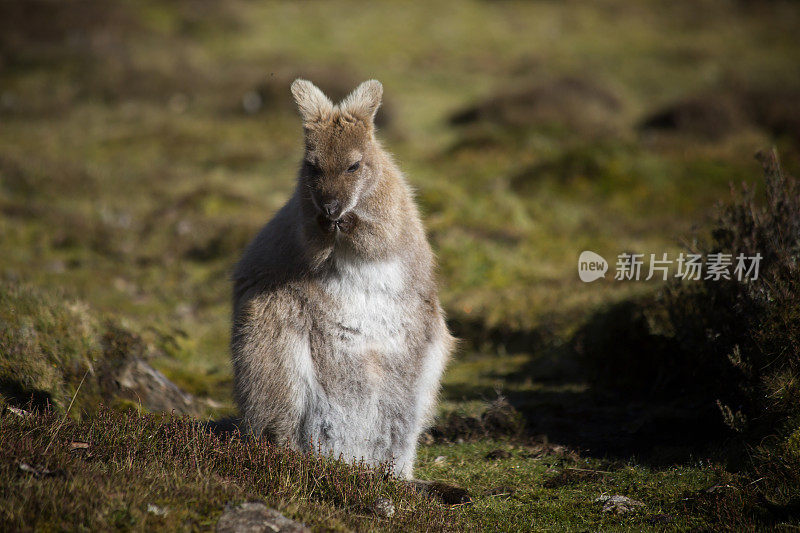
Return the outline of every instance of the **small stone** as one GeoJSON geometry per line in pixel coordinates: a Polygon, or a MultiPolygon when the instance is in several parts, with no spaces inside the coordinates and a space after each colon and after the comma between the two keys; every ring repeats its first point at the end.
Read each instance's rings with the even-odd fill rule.
{"type": "Polygon", "coordinates": [[[74,441],[70,443],[70,451],[77,451],[84,450],[89,448],[89,444],[88,442],[78,441],[74,441]]]}
{"type": "Polygon", "coordinates": [[[19,470],[23,472],[30,473],[35,475],[39,475],[40,471],[37,469],[26,463],[23,462],[19,464],[19,470]]]}
{"type": "Polygon", "coordinates": [[[376,515],[381,517],[388,518],[392,517],[395,513],[395,506],[393,502],[390,498],[382,497],[378,497],[373,503],[371,507],[371,512],[376,515]]]}
{"type": "Polygon", "coordinates": [[[10,406],[5,406],[5,409],[9,412],[19,417],[23,418],[29,416],[30,414],[28,411],[10,406]]]}
{"type": "Polygon", "coordinates": [[[176,225],[175,229],[176,233],[180,236],[184,236],[190,234],[193,230],[193,226],[190,220],[182,219],[176,225]]]}
{"type": "Polygon", "coordinates": [[[446,456],[437,456],[434,460],[434,464],[440,465],[445,464],[447,460],[446,456]]]}
{"type": "Polygon", "coordinates": [[[311,533],[310,529],[304,525],[287,518],[277,511],[259,502],[248,502],[235,506],[226,506],[225,510],[217,523],[216,528],[217,533],[311,533]]]}
{"type": "Polygon", "coordinates": [[[31,474],[35,477],[41,477],[58,475],[63,474],[63,470],[57,470],[53,471],[41,466],[33,466],[27,463],[21,462],[19,465],[19,470],[26,473],[31,474]]]}
{"type": "Polygon", "coordinates": [[[195,307],[187,302],[183,302],[175,306],[174,313],[176,315],[181,319],[185,319],[193,317],[195,313],[195,307]]]}
{"type": "Polygon", "coordinates": [[[159,516],[166,516],[168,513],[168,509],[163,507],[158,506],[154,504],[148,503],[147,506],[147,512],[154,515],[159,516]]]}
{"type": "Polygon", "coordinates": [[[620,495],[602,495],[595,499],[595,503],[602,503],[603,507],[602,511],[606,513],[623,514],[634,511],[641,507],[644,507],[645,503],[620,495]]]}
{"type": "Polygon", "coordinates": [[[733,489],[734,487],[730,486],[732,485],[715,485],[707,488],[702,491],[706,493],[711,494],[724,491],[724,490],[733,489]]]}

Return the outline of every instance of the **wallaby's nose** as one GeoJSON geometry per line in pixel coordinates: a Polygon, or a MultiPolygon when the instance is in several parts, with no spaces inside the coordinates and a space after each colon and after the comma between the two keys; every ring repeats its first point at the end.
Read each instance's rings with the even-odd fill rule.
{"type": "Polygon", "coordinates": [[[324,213],[329,219],[334,220],[338,218],[340,214],[341,210],[341,206],[338,200],[333,199],[323,204],[323,209],[324,213]]]}

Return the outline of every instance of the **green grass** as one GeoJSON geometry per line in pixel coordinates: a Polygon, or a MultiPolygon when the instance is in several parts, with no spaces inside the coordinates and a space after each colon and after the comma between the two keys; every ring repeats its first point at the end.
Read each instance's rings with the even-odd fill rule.
{"type": "Polygon", "coordinates": [[[232,435],[218,437],[191,420],[101,409],[94,417],[79,423],[55,413],[22,416],[6,411],[0,415],[0,496],[3,500],[0,522],[5,529],[106,530],[211,530],[227,504],[259,500],[316,529],[373,531],[390,530],[516,531],[637,530],[735,529],[767,526],[752,509],[742,507],[741,494],[748,489],[745,481],[713,465],[699,464],[661,468],[583,458],[562,446],[504,440],[425,446],[420,449],[418,475],[471,488],[472,505],[446,507],[386,475],[383,468],[371,470],[329,459],[299,454],[232,435]],[[645,506],[630,514],[605,513],[595,500],[602,495],[623,495],[643,502],[645,506]],[[369,509],[377,497],[391,498],[397,510],[392,518],[376,517],[369,509]],[[491,459],[486,455],[499,449],[508,452],[506,457],[491,459]],[[149,511],[150,505],[166,511],[166,515],[149,511]],[[726,513],[735,515],[735,522],[728,522],[726,513]],[[704,505],[713,512],[697,513],[704,505]]]}
{"type": "MultiPolygon", "coordinates": [[[[130,529],[209,529],[226,501],[263,497],[286,513],[321,528],[504,530],[718,529],[796,524],[798,518],[776,518],[735,475],[726,473],[709,443],[662,441],[688,413],[644,400],[626,403],[591,388],[580,365],[568,357],[571,337],[594,312],[629,298],[650,297],[659,283],[580,282],[575,271],[578,254],[588,248],[610,259],[622,252],[675,253],[707,226],[715,203],[728,197],[729,183],[758,180],[755,151],[775,143],[789,171],[799,169],[797,140],[750,122],[712,140],[681,132],[649,134],[638,129],[640,120],[678,99],[747,89],[800,91],[797,5],[790,2],[657,1],[359,3],[350,1],[286,3],[178,1],[82,2],[20,17],[13,0],[0,5],[0,378],[28,396],[36,390],[63,414],[87,369],[111,357],[103,342],[119,334],[150,354],[150,362],[185,390],[219,403],[216,414],[233,412],[229,355],[230,271],[244,245],[290,196],[301,151],[301,129],[287,89],[294,76],[303,74],[327,89],[339,90],[371,77],[383,81],[388,122],[379,133],[412,182],[440,265],[441,298],[462,346],[445,375],[440,415],[475,417],[501,393],[515,405],[528,425],[522,438],[442,443],[421,447],[419,476],[467,485],[476,504],[450,510],[409,494],[397,519],[386,523],[355,515],[330,492],[316,493],[296,480],[306,466],[275,485],[236,469],[216,476],[214,461],[187,464],[164,439],[127,464],[109,439],[126,437],[122,430],[96,436],[106,462],[91,463],[58,447],[42,454],[56,420],[2,418],[2,475],[3,521],[11,527],[130,529]],[[543,103],[520,125],[489,120],[452,125],[453,114],[526,89],[542,95],[543,103]],[[603,493],[620,493],[646,502],[646,509],[629,516],[608,516],[592,500],[603,493]],[[17,472],[22,459],[64,469],[69,476],[35,479],[17,472]],[[263,109],[252,116],[242,111],[242,97],[252,90],[263,96],[263,109]],[[589,91],[574,99],[558,84],[576,78],[589,91]],[[165,519],[146,514],[147,502],[176,509],[165,519]],[[511,449],[512,457],[488,462],[483,456],[494,448],[511,449]],[[717,484],[746,487],[737,492],[698,493],[717,484]],[[497,487],[513,487],[511,496],[483,496],[497,487]],[[546,439],[562,448],[531,452],[546,439]],[[107,498],[96,497],[91,488],[98,479],[107,498]],[[597,104],[601,94],[611,94],[616,105],[597,104]]],[[[92,432],[120,420],[108,412],[94,422],[99,401],[114,403],[91,371],[79,393],[65,434],[92,432]]],[[[190,430],[189,424],[132,417],[129,425],[158,436],[162,425],[190,430]]],[[[197,435],[207,450],[230,445],[197,435]]],[[[4,402],[19,403],[10,388],[4,385],[4,402]]],[[[235,458],[258,445],[236,444],[235,458]]],[[[381,482],[367,490],[399,490],[381,482]]]]}
{"type": "Polygon", "coordinates": [[[388,476],[383,468],[373,470],[352,466],[330,459],[298,454],[256,442],[245,442],[235,435],[221,439],[191,420],[102,410],[91,419],[79,424],[55,414],[23,417],[7,412],[0,419],[2,497],[4,502],[0,516],[4,530],[36,529],[83,530],[114,529],[145,531],[170,529],[211,530],[227,503],[259,500],[279,508],[287,515],[300,518],[309,525],[327,530],[370,529],[439,529],[451,522],[451,513],[388,476]],[[378,496],[392,498],[398,511],[390,521],[370,516],[370,505],[378,496]],[[167,510],[164,516],[147,511],[150,504],[167,510]],[[39,475],[21,470],[20,465],[25,464],[45,473],[39,475]],[[73,448],[75,443],[86,443],[84,448],[73,448]]]}
{"type": "Polygon", "coordinates": [[[678,530],[697,528],[725,528],[709,518],[686,513],[685,502],[689,495],[731,481],[731,476],[712,466],[693,465],[655,469],[633,464],[613,463],[581,458],[560,447],[514,445],[506,442],[485,441],[458,446],[440,445],[425,448],[420,455],[420,473],[427,477],[439,479],[462,486],[469,486],[476,496],[473,511],[475,529],[510,531],[531,531],[641,530],[662,527],[678,530]],[[602,506],[594,501],[601,495],[622,495],[647,503],[642,510],[623,516],[602,512],[602,506]],[[510,457],[502,459],[488,459],[487,454],[498,449],[509,451],[510,457]]]}

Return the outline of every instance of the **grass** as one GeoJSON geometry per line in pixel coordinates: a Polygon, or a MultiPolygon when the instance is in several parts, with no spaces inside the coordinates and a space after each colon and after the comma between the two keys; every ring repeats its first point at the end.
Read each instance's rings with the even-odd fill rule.
{"type": "MultiPolygon", "coordinates": [[[[591,528],[635,530],[664,525],[678,529],[711,527],[718,530],[730,525],[686,512],[687,505],[706,494],[706,489],[723,486],[722,492],[734,490],[737,478],[709,464],[659,469],[581,458],[560,446],[513,443],[509,440],[426,446],[420,454],[420,475],[470,487],[474,498],[471,506],[445,507],[388,476],[384,469],[371,470],[326,458],[298,454],[255,441],[244,441],[236,434],[218,437],[193,421],[161,415],[145,415],[102,408],[93,418],[78,423],[53,412],[21,416],[6,410],[0,417],[0,475],[3,503],[0,520],[5,529],[130,530],[175,529],[210,530],[227,504],[262,500],[312,527],[324,530],[530,530],[570,531],[591,528]],[[604,513],[594,500],[602,494],[623,494],[646,502],[646,508],[629,516],[604,513]],[[381,496],[393,499],[397,511],[392,518],[377,517],[370,512],[370,504],[381,496]],[[508,456],[487,460],[487,454],[498,449],[508,450],[508,456]]],[[[739,503],[729,495],[723,501],[730,507],[739,503]]]]}
{"type": "Polygon", "coordinates": [[[0,361],[0,391],[3,403],[26,404],[32,401],[36,408],[43,409],[50,406],[61,411],[73,406],[72,399],[78,399],[74,406],[76,416],[96,411],[100,402],[114,403],[121,401],[115,387],[109,382],[111,373],[129,357],[144,357],[149,347],[142,338],[108,319],[98,318],[83,302],[67,301],[25,286],[3,284],[0,288],[0,301],[2,308],[0,335],[0,347],[3,357],[0,361]],[[76,397],[79,387],[83,392],[76,397]]]}
{"type": "Polygon", "coordinates": [[[346,465],[338,461],[292,453],[257,442],[243,442],[236,434],[222,440],[191,420],[101,409],[90,421],[64,423],[61,415],[50,413],[20,417],[9,412],[3,415],[0,433],[2,448],[3,509],[0,520],[5,530],[41,529],[82,530],[115,529],[146,531],[156,529],[212,529],[227,502],[265,501],[290,516],[301,517],[308,525],[331,530],[378,528],[415,529],[441,529],[451,521],[451,511],[435,504],[389,477],[384,469],[371,470],[346,465]],[[369,507],[377,497],[391,497],[399,510],[389,522],[370,516],[369,507]],[[148,509],[151,505],[167,512],[155,514],[148,509]],[[22,470],[22,464],[30,466],[35,472],[22,470]]]}
{"type": "MultiPolygon", "coordinates": [[[[624,251],[674,254],[713,224],[713,205],[728,195],[729,183],[758,181],[755,151],[776,144],[790,174],[800,168],[796,131],[790,126],[800,86],[796,32],[800,11],[792,2],[576,2],[356,3],[351,1],[288,3],[181,1],[76,2],[62,8],[47,3],[10,0],[0,6],[0,374],[4,404],[21,405],[32,397],[59,413],[20,420],[5,412],[1,421],[3,521],[10,528],[211,529],[227,500],[264,499],[287,514],[322,529],[582,530],[767,528],[798,523],[790,508],[762,502],[750,483],[762,475],[727,472],[716,442],[693,438],[686,426],[692,407],[620,397],[588,380],[589,366],[570,357],[572,337],[597,313],[626,300],[653,298],[659,283],[580,282],[574,269],[578,254],[588,248],[610,259],[624,251]],[[513,434],[482,433],[478,440],[455,430],[420,449],[419,476],[464,484],[473,492],[474,506],[448,509],[400,490],[393,481],[368,481],[358,499],[386,492],[402,502],[393,522],[363,516],[334,488],[314,492],[302,477],[331,476],[356,493],[359,471],[205,434],[188,422],[98,410],[100,402],[122,409],[138,403],[107,392],[95,368],[137,352],[185,390],[213,401],[208,417],[233,413],[228,349],[231,269],[244,245],[289,196],[301,148],[299,123],[287,91],[292,78],[302,74],[335,93],[373,76],[384,82],[386,103],[380,134],[413,183],[440,266],[442,300],[462,347],[445,375],[440,421],[478,420],[500,392],[516,409],[526,427],[513,434]],[[649,117],[696,99],[718,101],[739,121],[724,131],[642,128],[649,117]],[[231,466],[214,451],[271,456],[287,475],[282,482],[231,466]],[[592,501],[603,492],[641,499],[647,506],[633,515],[608,516],[592,501]],[[71,437],[91,439],[97,462],[65,449],[71,437]],[[84,375],[71,415],[46,455],[43,451],[84,375]],[[67,472],[66,476],[30,476],[19,471],[19,461],[67,472]],[[252,113],[244,112],[242,99],[257,94],[262,105],[252,113]],[[202,458],[197,464],[176,448],[191,442],[202,458]],[[146,513],[147,502],[172,509],[165,518],[146,513]],[[747,108],[752,93],[778,111],[747,108]],[[153,436],[141,453],[126,437],[153,436]],[[484,455],[500,447],[512,455],[488,462],[484,455]]],[[[781,457],[792,458],[798,440],[788,428],[781,457]]]]}

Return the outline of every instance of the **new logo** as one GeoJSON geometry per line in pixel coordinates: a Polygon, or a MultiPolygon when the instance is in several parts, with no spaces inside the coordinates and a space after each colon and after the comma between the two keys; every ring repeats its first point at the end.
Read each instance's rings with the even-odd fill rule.
{"type": "Polygon", "coordinates": [[[584,251],[579,255],[578,266],[578,273],[581,280],[588,283],[604,277],[608,269],[608,263],[603,257],[591,251],[584,251]]]}

